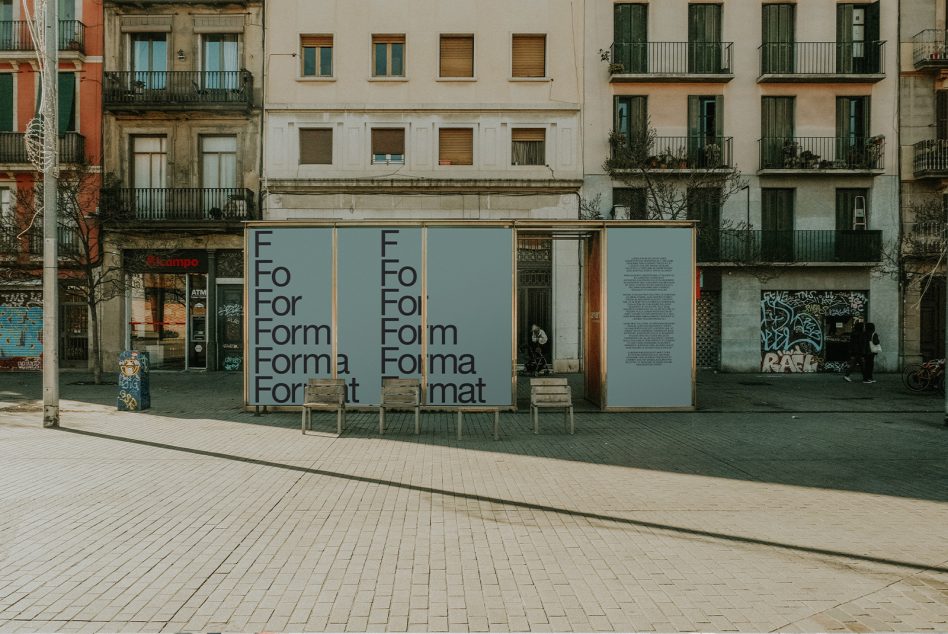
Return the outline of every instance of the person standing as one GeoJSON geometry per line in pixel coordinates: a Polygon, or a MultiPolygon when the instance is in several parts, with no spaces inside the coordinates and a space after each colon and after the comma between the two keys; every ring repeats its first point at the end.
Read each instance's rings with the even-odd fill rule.
{"type": "Polygon", "coordinates": [[[848,382],[852,381],[849,375],[857,364],[862,368],[864,355],[863,350],[864,338],[864,324],[860,320],[854,323],[850,336],[848,346],[848,355],[849,357],[845,371],[843,375],[843,379],[848,382]]]}
{"type": "Polygon", "coordinates": [[[865,327],[863,352],[864,356],[862,368],[863,379],[863,383],[871,384],[876,382],[873,377],[875,356],[881,351],[881,342],[877,332],[876,334],[874,323],[867,322],[865,327]]]}

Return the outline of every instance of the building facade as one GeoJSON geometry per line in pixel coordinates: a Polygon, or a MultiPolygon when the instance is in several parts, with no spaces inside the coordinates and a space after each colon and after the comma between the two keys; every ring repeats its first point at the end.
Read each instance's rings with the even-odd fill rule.
{"type": "Polygon", "coordinates": [[[103,102],[104,163],[107,180],[102,191],[101,213],[106,231],[106,263],[121,270],[125,289],[103,307],[103,321],[108,324],[104,348],[107,359],[128,348],[149,352],[154,369],[241,369],[243,337],[242,221],[259,217],[260,134],[263,60],[263,7],[261,1],[153,2],[110,0],[105,3],[106,48],[104,57],[103,102]]]}
{"type": "MultiPolygon", "coordinates": [[[[0,0],[0,370],[40,369],[42,362],[42,221],[36,221],[38,180],[36,168],[31,162],[26,149],[26,130],[38,109],[40,83],[35,47],[28,22],[30,16],[18,0],[0,0]]],[[[93,0],[59,0],[58,9],[58,142],[61,179],[76,178],[90,194],[78,197],[80,207],[73,213],[64,213],[63,205],[77,197],[61,197],[59,237],[60,269],[60,331],[59,354],[62,364],[84,366],[88,360],[88,312],[81,281],[76,270],[85,255],[83,247],[95,233],[94,215],[101,157],[101,92],[102,18],[101,5],[93,0]]],[[[32,1],[26,5],[30,14],[34,9],[32,1]]]]}
{"type": "Polygon", "coordinates": [[[586,4],[584,191],[587,198],[601,197],[603,214],[619,217],[652,218],[679,214],[699,221],[698,258],[702,281],[698,326],[698,365],[737,371],[789,372],[838,371],[846,360],[846,341],[855,319],[874,322],[883,340],[891,343],[877,361],[882,368],[895,369],[898,361],[899,291],[897,276],[885,268],[885,253],[897,248],[899,233],[896,107],[898,96],[897,3],[803,1],[776,3],[735,0],[727,2],[595,2],[586,4]],[[635,163],[628,170],[604,169],[603,164],[625,142],[642,139],[635,163]],[[724,174],[735,167],[742,180],[728,182],[724,174]],[[687,189],[676,197],[665,192],[677,189],[687,189]],[[671,198],[681,206],[661,204],[671,198]]]}
{"type": "MultiPolygon", "coordinates": [[[[582,181],[583,17],[581,5],[564,0],[481,1],[461,4],[430,0],[391,3],[378,0],[273,0],[268,2],[263,167],[264,208],[266,219],[420,220],[429,219],[577,219],[582,181]]],[[[563,370],[579,368],[579,251],[575,242],[552,241],[541,235],[520,244],[519,333],[528,338],[529,322],[536,321],[550,333],[556,368],[563,370]]]]}
{"type": "Polygon", "coordinates": [[[908,363],[945,357],[945,284],[944,265],[946,205],[945,190],[948,180],[948,57],[946,53],[946,3],[942,0],[903,0],[900,39],[900,113],[901,207],[904,220],[900,271],[904,287],[902,307],[904,323],[903,333],[904,361],[908,363]]]}

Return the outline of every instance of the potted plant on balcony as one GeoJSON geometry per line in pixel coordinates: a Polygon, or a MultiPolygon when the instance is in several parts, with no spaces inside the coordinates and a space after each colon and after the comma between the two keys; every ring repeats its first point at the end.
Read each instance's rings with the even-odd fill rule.
{"type": "Polygon", "coordinates": [[[820,160],[820,156],[809,150],[804,150],[800,156],[800,166],[805,169],[812,169],[816,168],[820,160]]]}
{"type": "Polygon", "coordinates": [[[72,51],[76,51],[80,50],[81,44],[77,39],[71,39],[67,44],[66,48],[72,51]]]}
{"type": "Polygon", "coordinates": [[[624,64],[614,62],[609,64],[608,68],[609,74],[620,74],[625,72],[624,64]]]}

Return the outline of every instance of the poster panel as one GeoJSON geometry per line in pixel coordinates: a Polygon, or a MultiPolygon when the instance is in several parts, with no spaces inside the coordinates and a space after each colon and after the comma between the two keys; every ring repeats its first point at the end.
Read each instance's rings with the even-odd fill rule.
{"type": "Polygon", "coordinates": [[[512,265],[513,233],[510,228],[474,228],[443,227],[429,229],[427,239],[427,293],[428,371],[427,402],[432,405],[510,406],[512,397],[512,265]]]}
{"type": "MultiPolygon", "coordinates": [[[[345,227],[337,229],[337,280],[338,352],[346,357],[348,374],[355,379],[355,392],[348,394],[351,405],[376,405],[380,402],[381,382],[382,377],[422,378],[422,305],[422,230],[414,227],[364,228],[345,227]]],[[[340,378],[346,378],[340,371],[340,378]]]]}
{"type": "Polygon", "coordinates": [[[251,405],[289,405],[302,403],[304,385],[309,377],[331,377],[333,372],[332,342],[332,228],[297,228],[289,229],[249,228],[248,233],[248,365],[247,398],[251,405]]]}
{"type": "Polygon", "coordinates": [[[684,408],[693,406],[693,298],[694,288],[692,231],[687,228],[609,227],[607,231],[607,342],[607,408],[684,408]]]}

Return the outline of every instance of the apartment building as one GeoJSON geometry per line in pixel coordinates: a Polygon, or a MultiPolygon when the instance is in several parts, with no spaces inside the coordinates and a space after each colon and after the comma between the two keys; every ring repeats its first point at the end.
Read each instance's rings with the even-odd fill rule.
{"type": "MultiPolygon", "coordinates": [[[[582,178],[583,4],[562,0],[481,0],[467,3],[415,0],[394,3],[377,0],[272,0],[267,3],[267,31],[263,179],[265,217],[271,220],[416,220],[577,219],[582,178]]],[[[534,320],[550,333],[556,368],[564,370],[579,367],[579,253],[576,241],[553,241],[541,234],[519,244],[519,330],[523,344],[534,320]]]]}
{"type": "Polygon", "coordinates": [[[677,214],[699,221],[698,253],[701,289],[698,324],[698,365],[737,371],[790,372],[837,371],[846,360],[846,340],[856,319],[874,322],[886,346],[878,364],[892,370],[897,362],[899,288],[896,276],[885,270],[885,250],[897,244],[899,232],[897,130],[895,125],[898,75],[897,35],[898,7],[892,2],[829,2],[825,0],[696,2],[662,0],[658,2],[586,2],[584,145],[584,197],[601,196],[603,215],[635,219],[664,218],[677,214]],[[637,138],[636,152],[623,151],[637,138]],[[740,181],[726,175],[739,169],[740,181]],[[626,163],[615,162],[619,151],[626,163]],[[612,157],[611,170],[602,167],[612,157]]]}
{"type": "MultiPolygon", "coordinates": [[[[35,46],[27,21],[34,9],[32,2],[27,3],[28,13],[19,0],[0,0],[0,370],[38,369],[42,363],[42,222],[35,222],[37,173],[27,153],[25,133],[38,108],[40,85],[35,46]]],[[[77,214],[60,213],[59,235],[60,269],[60,330],[59,353],[62,364],[84,366],[88,360],[88,313],[75,271],[83,256],[80,236],[95,235],[94,221],[85,218],[94,212],[100,161],[102,20],[101,5],[93,0],[58,0],[58,148],[62,178],[82,178],[84,188],[94,195],[82,197],[77,214]]],[[[60,206],[66,203],[76,197],[60,199],[60,206]]]]}
{"type": "Polygon", "coordinates": [[[104,309],[106,359],[129,348],[149,352],[154,369],[242,369],[243,221],[259,217],[260,140],[263,58],[263,6],[261,0],[193,1],[109,0],[105,2],[105,41],[103,88],[104,183],[101,206],[109,265],[121,268],[127,287],[122,296],[108,302],[104,309]]]}
{"type": "Polygon", "coordinates": [[[944,0],[903,0],[901,22],[900,73],[901,105],[900,114],[901,204],[904,223],[902,243],[903,317],[903,342],[905,363],[945,357],[945,277],[944,270],[946,187],[948,180],[948,52],[946,48],[946,4],[944,0]]]}

